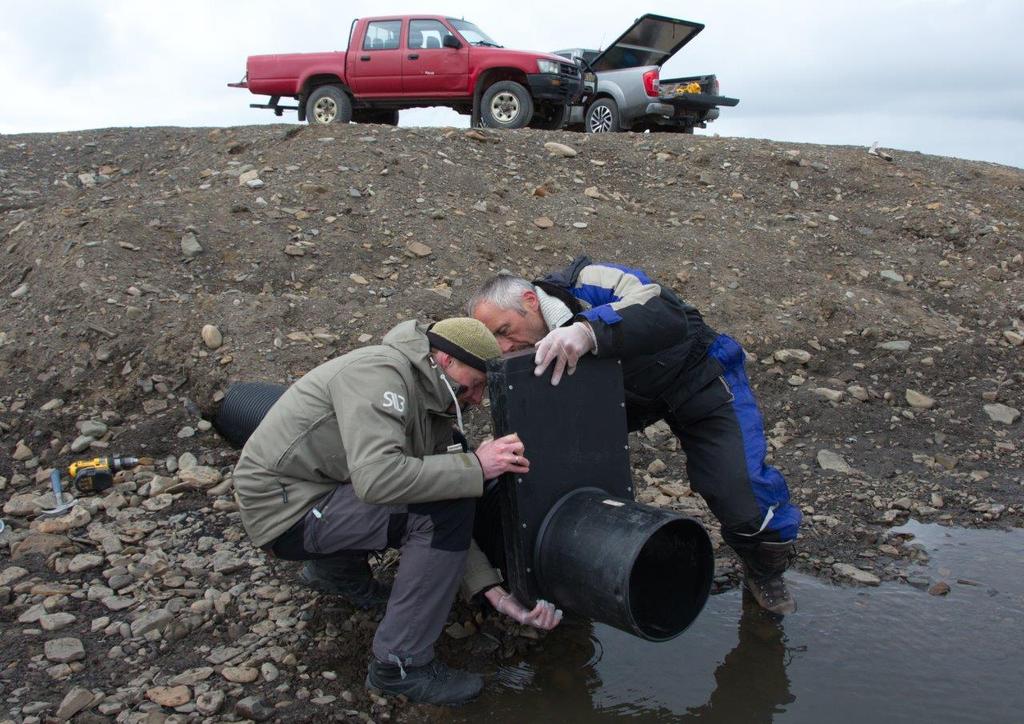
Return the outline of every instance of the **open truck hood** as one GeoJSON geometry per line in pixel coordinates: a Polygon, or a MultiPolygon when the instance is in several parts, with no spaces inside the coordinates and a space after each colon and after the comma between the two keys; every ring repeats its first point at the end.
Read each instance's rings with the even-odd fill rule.
{"type": "Polygon", "coordinates": [[[636,20],[632,26],[590,63],[591,67],[597,72],[652,65],[661,66],[704,28],[703,24],[651,14],[645,14],[636,20]]]}

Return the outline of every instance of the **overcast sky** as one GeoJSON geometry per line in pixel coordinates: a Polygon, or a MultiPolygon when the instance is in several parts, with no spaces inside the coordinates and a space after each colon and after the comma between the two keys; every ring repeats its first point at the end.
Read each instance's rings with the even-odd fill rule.
{"type": "MultiPolygon", "coordinates": [[[[247,54],[344,49],[352,18],[377,14],[423,12],[464,16],[507,47],[547,51],[570,46],[600,47],[614,40],[639,15],[647,11],[702,22],[707,28],[664,67],[662,77],[717,73],[723,94],[741,99],[702,133],[833,144],[871,145],[1024,166],[1024,53],[1019,36],[1024,28],[1024,0],[699,0],[634,4],[620,0],[480,2],[460,0],[353,1],[281,0],[151,2],[147,0],[0,0],[0,88],[0,133],[56,131],[115,126],[227,126],[280,121],[269,111],[247,108],[259,98],[224,84],[242,78],[247,54]]],[[[401,125],[467,125],[467,118],[441,109],[402,112],[401,125]]]]}

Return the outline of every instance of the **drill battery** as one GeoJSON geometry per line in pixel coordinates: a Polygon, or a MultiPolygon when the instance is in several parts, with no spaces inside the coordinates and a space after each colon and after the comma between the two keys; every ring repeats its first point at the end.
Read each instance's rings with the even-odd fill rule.
{"type": "Polygon", "coordinates": [[[83,494],[96,494],[112,487],[114,474],[119,471],[131,469],[141,464],[152,464],[151,459],[122,456],[114,457],[99,457],[86,460],[76,461],[69,466],[69,474],[79,492],[83,494]]]}

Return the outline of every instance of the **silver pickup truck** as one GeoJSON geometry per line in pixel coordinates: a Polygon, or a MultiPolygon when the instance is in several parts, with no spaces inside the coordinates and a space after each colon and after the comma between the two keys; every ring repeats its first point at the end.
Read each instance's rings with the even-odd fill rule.
{"type": "Polygon", "coordinates": [[[715,74],[660,80],[661,66],[703,29],[703,24],[646,13],[604,51],[577,48],[554,51],[558,55],[575,60],[589,72],[584,75],[587,90],[582,103],[571,107],[566,125],[567,129],[591,132],[640,131],[644,130],[691,133],[695,127],[705,128],[707,123],[719,117],[719,106],[736,106],[739,100],[719,95],[719,84],[715,74]]]}

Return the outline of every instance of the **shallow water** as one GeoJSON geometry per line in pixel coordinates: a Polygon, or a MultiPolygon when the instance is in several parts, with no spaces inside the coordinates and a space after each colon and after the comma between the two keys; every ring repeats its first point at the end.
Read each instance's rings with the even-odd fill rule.
{"type": "Polygon", "coordinates": [[[950,594],[940,597],[906,584],[888,583],[876,588],[835,587],[803,574],[787,575],[801,609],[780,623],[761,613],[737,591],[711,597],[703,613],[686,633],[667,643],[649,643],[603,625],[569,620],[525,660],[501,667],[488,678],[488,686],[480,700],[452,712],[452,721],[525,722],[701,721],[716,722],[1024,722],[1024,529],[1007,532],[957,529],[911,522],[901,529],[927,548],[931,560],[908,570],[916,577],[950,583],[950,594]]]}

